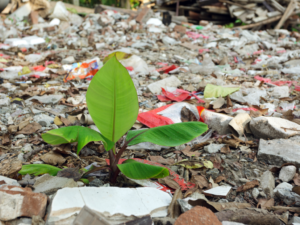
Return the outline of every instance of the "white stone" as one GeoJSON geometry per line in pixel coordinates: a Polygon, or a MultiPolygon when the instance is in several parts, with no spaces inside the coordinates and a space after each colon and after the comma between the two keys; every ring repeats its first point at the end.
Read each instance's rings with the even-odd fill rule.
{"type": "Polygon", "coordinates": [[[253,198],[256,199],[257,199],[257,198],[259,195],[259,190],[257,188],[253,188],[252,193],[253,198]]]}
{"type": "Polygon", "coordinates": [[[209,153],[216,153],[220,151],[223,146],[224,148],[225,144],[211,144],[209,145],[204,147],[204,150],[209,153]]]}
{"type": "Polygon", "coordinates": [[[274,189],[274,194],[279,198],[286,204],[288,205],[293,204],[297,205],[295,206],[300,206],[300,195],[297,194],[293,192],[292,191],[293,186],[291,184],[284,182],[280,184],[274,189]]]}
{"type": "Polygon", "coordinates": [[[272,198],[274,194],[274,192],[273,191],[275,187],[275,180],[273,175],[272,172],[268,171],[265,171],[262,175],[260,179],[260,186],[266,194],[269,194],[272,198]]]}
{"type": "Polygon", "coordinates": [[[42,114],[34,116],[34,121],[38,123],[42,126],[44,127],[48,127],[54,122],[54,118],[49,116],[45,114],[42,114]]]}
{"type": "Polygon", "coordinates": [[[280,179],[284,182],[288,182],[292,180],[294,177],[296,173],[296,167],[292,165],[287,166],[283,167],[280,171],[279,178],[280,179]]]}
{"type": "Polygon", "coordinates": [[[300,135],[300,125],[298,125],[298,124],[285,119],[274,117],[258,117],[251,120],[250,124],[250,128],[255,137],[269,139],[288,138],[288,137],[296,135],[300,135]]]}
{"type": "Polygon", "coordinates": [[[169,77],[159,81],[152,83],[148,85],[148,89],[154,94],[160,94],[161,92],[161,88],[172,87],[177,87],[181,85],[181,81],[175,76],[173,75],[169,77]]]}

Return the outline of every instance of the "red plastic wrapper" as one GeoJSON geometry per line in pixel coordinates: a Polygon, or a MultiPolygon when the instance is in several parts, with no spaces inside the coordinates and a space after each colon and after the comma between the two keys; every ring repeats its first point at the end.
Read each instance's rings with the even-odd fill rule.
{"type": "Polygon", "coordinates": [[[190,92],[180,89],[176,89],[173,91],[169,91],[162,88],[162,94],[164,95],[157,95],[158,99],[163,102],[170,101],[182,102],[182,101],[191,99],[192,96],[196,98],[198,100],[199,104],[200,102],[204,103],[206,102],[201,99],[195,94],[196,92],[194,91],[190,93],[190,92]]]}
{"type": "Polygon", "coordinates": [[[272,79],[268,78],[263,78],[259,76],[257,76],[253,77],[257,80],[262,81],[266,83],[268,83],[273,84],[277,86],[288,85],[290,87],[292,85],[297,85],[297,82],[295,81],[274,81],[274,82],[270,80],[272,79]]]}
{"type": "Polygon", "coordinates": [[[198,121],[203,121],[201,118],[201,114],[204,109],[204,107],[199,106],[197,107],[188,103],[182,102],[181,103],[177,103],[171,104],[152,110],[145,112],[139,114],[137,120],[143,124],[151,128],[159,126],[168,125],[176,123],[181,123],[181,111],[183,107],[185,107],[191,111],[194,114],[198,121]]]}
{"type": "Polygon", "coordinates": [[[40,65],[41,66],[38,66],[32,67],[33,70],[38,71],[43,71],[47,68],[45,67],[44,67],[40,65]]]}
{"type": "Polygon", "coordinates": [[[173,70],[179,67],[175,65],[170,65],[172,66],[167,66],[157,69],[156,70],[156,71],[161,72],[168,73],[173,70]]]}

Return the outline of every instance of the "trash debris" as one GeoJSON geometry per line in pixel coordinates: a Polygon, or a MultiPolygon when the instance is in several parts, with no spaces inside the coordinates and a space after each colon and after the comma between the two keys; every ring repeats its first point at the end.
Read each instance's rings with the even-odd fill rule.
{"type": "Polygon", "coordinates": [[[107,212],[111,215],[118,213],[128,216],[142,216],[150,214],[153,217],[165,217],[167,214],[167,208],[172,199],[169,194],[153,188],[137,188],[133,189],[129,188],[105,187],[96,188],[91,187],[87,188],[66,188],[59,190],[53,200],[48,222],[51,223],[57,223],[62,220],[66,221],[67,219],[71,224],[74,220],[77,213],[79,213],[82,207],[86,206],[93,210],[102,213],[107,212]],[[101,198],[101,202],[105,202],[105,204],[97,204],[101,198]],[[114,201],[111,201],[113,195],[114,201]],[[143,203],[147,201],[147,205],[143,203]],[[116,203],[119,207],[115,207],[116,203]]]}

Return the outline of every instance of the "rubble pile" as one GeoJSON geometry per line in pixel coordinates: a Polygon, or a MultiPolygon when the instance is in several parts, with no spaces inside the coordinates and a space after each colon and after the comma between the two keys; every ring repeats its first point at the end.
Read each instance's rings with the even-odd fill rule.
{"type": "Polygon", "coordinates": [[[204,23],[200,21],[210,21],[216,24],[226,25],[230,27],[239,26],[243,29],[247,29],[251,28],[255,30],[261,29],[263,25],[267,25],[269,27],[276,27],[276,29],[280,29],[283,24],[285,29],[292,27],[292,28],[297,29],[297,25],[299,21],[299,4],[297,1],[275,0],[235,0],[231,1],[227,0],[215,0],[211,1],[203,0],[194,1],[178,0],[158,0],[154,1],[150,1],[148,4],[153,3],[153,10],[160,12],[168,10],[174,16],[186,17],[184,18],[189,22],[199,24],[204,23]]]}
{"type": "MultiPolygon", "coordinates": [[[[205,225],[264,224],[300,224],[300,200],[300,137],[300,72],[299,33],[280,29],[257,31],[226,28],[209,22],[202,26],[190,24],[179,25],[173,22],[166,26],[161,15],[148,8],[132,13],[122,10],[98,9],[98,13],[92,13],[82,16],[69,9],[61,2],[38,9],[34,8],[32,2],[28,2],[0,19],[0,202],[0,224],[121,224],[129,221],[133,224],[201,224],[205,225]],[[104,64],[104,58],[114,52],[120,55],[119,61],[128,71],[138,94],[139,114],[132,130],[193,121],[201,121],[209,127],[208,131],[186,144],[171,148],[146,142],[130,146],[120,159],[131,159],[151,165],[163,166],[169,170],[170,176],[157,179],[136,180],[120,175],[115,183],[109,182],[109,170],[89,170],[107,165],[109,156],[101,141],[89,142],[77,156],[76,143],[55,146],[45,143],[41,135],[50,130],[74,125],[88,127],[99,131],[89,113],[86,102],[86,92],[93,77],[104,64]],[[40,172],[24,171],[24,166],[37,164],[43,166],[40,172]],[[55,166],[57,170],[47,170],[48,165],[55,166]]],[[[100,102],[99,96],[93,96],[100,102]]]]}

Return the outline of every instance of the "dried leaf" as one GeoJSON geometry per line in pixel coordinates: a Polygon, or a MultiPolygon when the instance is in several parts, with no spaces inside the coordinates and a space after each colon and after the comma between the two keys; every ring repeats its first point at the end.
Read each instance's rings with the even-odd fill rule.
{"type": "Polygon", "coordinates": [[[260,208],[265,209],[265,208],[274,206],[274,202],[275,203],[273,198],[269,199],[270,200],[266,199],[259,199],[258,201],[257,208],[260,208]]]}
{"type": "Polygon", "coordinates": [[[206,188],[209,186],[209,183],[205,177],[201,175],[195,175],[197,176],[193,176],[191,180],[191,182],[197,184],[201,189],[206,188]]]}
{"type": "Polygon", "coordinates": [[[202,159],[201,161],[195,160],[189,160],[185,159],[181,161],[176,163],[175,165],[179,165],[184,167],[188,169],[196,169],[205,167],[209,169],[212,169],[213,167],[213,163],[210,161],[209,161],[202,159]]]}
{"type": "Polygon", "coordinates": [[[80,179],[82,175],[83,174],[79,172],[79,168],[64,168],[64,169],[58,172],[57,175],[59,177],[63,177],[75,179],[73,180],[76,181],[80,180],[80,179]]]}
{"type": "Polygon", "coordinates": [[[222,139],[222,142],[225,144],[229,145],[229,146],[234,148],[238,148],[240,144],[240,142],[238,142],[238,141],[234,139],[229,139],[226,138],[222,139]]]}
{"type": "Polygon", "coordinates": [[[219,176],[215,179],[215,183],[218,183],[222,181],[226,181],[226,177],[222,175],[219,176]]]}
{"type": "Polygon", "coordinates": [[[191,148],[188,144],[182,151],[183,154],[190,157],[194,156],[198,157],[202,154],[199,152],[195,152],[191,151],[191,148]]]}
{"type": "Polygon", "coordinates": [[[0,162],[0,175],[12,178],[13,177],[17,174],[17,172],[21,170],[22,166],[22,161],[21,161],[15,157],[10,157],[12,158],[5,159],[0,162]]]}
{"type": "Polygon", "coordinates": [[[180,199],[182,199],[183,196],[181,190],[179,189],[177,189],[174,194],[171,202],[169,206],[168,207],[168,216],[172,218],[177,218],[181,213],[180,205],[179,204],[177,200],[180,199]]]}
{"type": "Polygon", "coordinates": [[[71,154],[71,146],[68,144],[64,144],[53,148],[53,151],[57,153],[62,154],[68,155],[71,154]]]}
{"type": "Polygon", "coordinates": [[[173,189],[178,190],[176,189],[180,189],[180,185],[169,176],[164,178],[163,179],[166,185],[173,189]]]}
{"type": "Polygon", "coordinates": [[[151,161],[152,161],[163,164],[168,165],[174,164],[175,160],[174,162],[174,159],[169,159],[171,158],[166,159],[161,156],[151,156],[149,157],[151,161]]]}
{"type": "Polygon", "coordinates": [[[292,190],[294,192],[299,195],[300,195],[300,186],[294,186],[292,190]]]}
{"type": "Polygon", "coordinates": [[[259,111],[255,111],[251,110],[249,116],[252,118],[254,118],[262,116],[262,113],[259,111]]]}
{"type": "Polygon", "coordinates": [[[71,121],[70,121],[67,119],[63,117],[59,116],[60,119],[62,123],[66,126],[68,126],[72,125],[71,121]]]}
{"type": "Polygon", "coordinates": [[[18,134],[32,134],[36,132],[38,130],[42,128],[42,127],[39,123],[33,122],[34,123],[30,123],[27,125],[21,130],[16,133],[18,134]]]}
{"type": "Polygon", "coordinates": [[[211,188],[218,187],[219,185],[215,183],[213,179],[212,178],[212,177],[209,178],[209,182],[211,185],[210,189],[211,188]]]}
{"type": "Polygon", "coordinates": [[[218,113],[222,113],[231,114],[232,112],[232,108],[224,108],[220,109],[216,109],[217,114],[218,113]]]}
{"type": "Polygon", "coordinates": [[[54,151],[50,151],[50,152],[45,154],[40,157],[46,164],[55,165],[59,165],[63,164],[66,160],[61,154],[53,152],[54,151]]]}
{"type": "Polygon", "coordinates": [[[54,119],[54,124],[58,126],[64,125],[63,124],[63,123],[60,118],[61,117],[56,116],[54,119]]]}
{"type": "Polygon", "coordinates": [[[282,112],[282,118],[292,121],[293,121],[294,117],[293,112],[292,110],[290,110],[282,112]]]}
{"type": "Polygon", "coordinates": [[[259,181],[258,180],[255,180],[248,182],[245,184],[237,188],[239,189],[235,190],[238,192],[243,192],[253,188],[260,185],[259,181]]]}
{"type": "Polygon", "coordinates": [[[229,145],[225,145],[225,146],[221,148],[220,152],[226,154],[231,152],[230,147],[229,149],[229,145]]]}
{"type": "Polygon", "coordinates": [[[10,143],[10,135],[9,134],[5,134],[2,139],[2,145],[6,145],[10,143]]]}
{"type": "Polygon", "coordinates": [[[192,151],[199,150],[203,148],[205,146],[210,144],[210,142],[206,141],[208,142],[204,142],[197,144],[196,144],[192,147],[192,151]]]}
{"type": "Polygon", "coordinates": [[[300,186],[300,175],[297,173],[296,173],[293,179],[293,180],[295,184],[295,185],[300,186]]]}
{"type": "Polygon", "coordinates": [[[226,97],[227,103],[227,107],[233,107],[233,105],[231,99],[230,100],[230,95],[229,95],[227,96],[226,97]]]}

